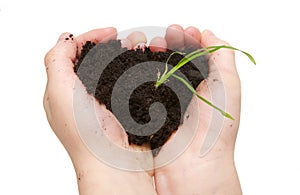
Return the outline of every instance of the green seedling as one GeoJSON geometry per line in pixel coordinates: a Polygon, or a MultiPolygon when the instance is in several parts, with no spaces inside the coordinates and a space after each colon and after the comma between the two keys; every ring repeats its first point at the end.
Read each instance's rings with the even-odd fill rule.
{"type": "Polygon", "coordinates": [[[171,58],[174,54],[179,54],[183,55],[183,53],[179,52],[173,52],[167,59],[164,73],[160,76],[158,78],[156,84],[155,82],[155,87],[156,89],[162,84],[167,81],[167,79],[171,76],[172,76],[180,81],[196,96],[201,100],[210,106],[217,110],[224,116],[229,119],[234,120],[234,118],[228,113],[219,108],[203,97],[199,95],[193,87],[184,79],[174,74],[176,71],[189,62],[194,59],[198,57],[206,55],[214,52],[222,48],[234,50],[241,52],[247,56],[250,60],[252,63],[256,65],[256,63],[254,59],[250,54],[246,52],[231,46],[223,45],[219,45],[221,46],[211,46],[199,49],[192,52],[186,55],[169,71],[168,70],[168,63],[171,58]]]}

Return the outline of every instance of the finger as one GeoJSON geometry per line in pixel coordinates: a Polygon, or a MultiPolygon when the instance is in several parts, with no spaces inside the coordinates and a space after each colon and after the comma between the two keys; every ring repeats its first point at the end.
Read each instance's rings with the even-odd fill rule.
{"type": "MultiPolygon", "coordinates": [[[[234,51],[230,49],[221,49],[212,53],[209,58],[212,64],[212,60],[214,62],[219,71],[224,72],[229,72],[237,74],[236,68],[235,61],[234,51]]],[[[228,43],[216,37],[211,31],[207,30],[205,30],[202,34],[202,38],[201,42],[203,47],[213,46],[224,45],[229,45],[228,43]]],[[[211,69],[212,72],[215,69],[211,69]]]]}
{"type": "Polygon", "coordinates": [[[167,42],[167,47],[170,49],[182,49],[184,46],[184,29],[180,26],[175,24],[173,25],[172,25],[167,28],[165,38],[167,42]]]}
{"type": "Polygon", "coordinates": [[[126,38],[122,38],[124,39],[121,39],[121,47],[123,48],[127,48],[129,50],[133,49],[132,48],[132,44],[130,40],[126,38]]]}
{"type": "Polygon", "coordinates": [[[70,76],[74,75],[73,66],[74,68],[74,62],[76,58],[77,42],[73,35],[69,33],[63,33],[59,38],[56,45],[46,54],[44,62],[45,63],[48,79],[50,79],[55,78],[58,82],[60,78],[65,79],[69,78],[70,76]]]}
{"type": "Polygon", "coordinates": [[[78,49],[77,56],[80,56],[82,48],[83,45],[88,41],[90,41],[96,43],[96,44],[100,42],[106,42],[110,40],[116,39],[117,35],[117,33],[116,29],[112,27],[107,27],[109,28],[105,28],[92,30],[76,37],[78,49]]]}
{"type": "Polygon", "coordinates": [[[165,52],[167,47],[167,43],[165,39],[166,38],[160,37],[156,37],[152,39],[149,45],[150,50],[153,52],[165,52]]]}
{"type": "Polygon", "coordinates": [[[132,45],[133,49],[135,49],[139,48],[144,49],[146,45],[147,41],[146,35],[142,32],[138,31],[134,31],[136,32],[133,32],[127,36],[127,39],[130,40],[132,45]]]}
{"type": "Polygon", "coordinates": [[[196,28],[191,26],[191,27],[186,28],[184,31],[184,36],[185,46],[191,46],[196,49],[200,48],[201,39],[201,35],[200,31],[196,28]]]}
{"type": "MultiPolygon", "coordinates": [[[[240,83],[239,77],[236,69],[234,51],[229,49],[221,49],[209,55],[209,75],[207,79],[206,79],[209,89],[212,93],[212,97],[218,98],[222,98],[225,100],[220,100],[219,102],[223,101],[225,104],[224,110],[236,119],[235,121],[238,122],[240,113],[241,94],[240,83]]],[[[219,45],[229,45],[228,43],[216,37],[211,31],[205,30],[202,34],[202,38],[201,40],[202,46],[206,47],[210,46],[219,45]]],[[[197,91],[199,90],[201,94],[201,89],[198,88],[197,91]]]]}

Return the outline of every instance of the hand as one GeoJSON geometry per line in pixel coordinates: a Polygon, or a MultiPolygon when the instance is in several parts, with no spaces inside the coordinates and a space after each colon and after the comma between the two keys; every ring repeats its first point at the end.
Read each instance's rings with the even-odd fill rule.
{"type": "MultiPolygon", "coordinates": [[[[221,132],[217,141],[210,151],[204,156],[200,157],[200,150],[207,133],[212,130],[210,124],[216,122],[211,120],[213,109],[202,101],[195,97],[192,101],[196,106],[190,106],[187,112],[192,114],[199,111],[198,126],[195,137],[184,153],[171,163],[155,170],[155,183],[158,194],[226,194],[233,195],[242,194],[234,163],[234,147],[239,125],[241,97],[240,80],[236,69],[234,53],[232,50],[222,49],[212,53],[209,57],[209,74],[207,79],[200,83],[197,89],[198,94],[210,100],[211,94],[216,94],[221,90],[225,90],[225,111],[231,114],[235,120],[225,119],[220,124],[221,132]]],[[[207,30],[201,33],[195,27],[190,27],[184,30],[181,26],[173,25],[168,28],[165,38],[169,47],[179,48],[188,45],[197,43],[204,47],[216,45],[227,45],[229,44],[219,39],[211,32],[207,30]]],[[[177,132],[183,128],[188,129],[196,128],[184,121],[183,125],[179,128],[177,132]]],[[[154,161],[158,158],[162,158],[164,146],[154,161]]],[[[175,132],[169,141],[177,134],[175,132]]]]}
{"type": "MultiPolygon", "coordinates": [[[[93,108],[92,112],[96,111],[98,119],[102,119],[102,124],[108,130],[104,132],[113,143],[131,150],[142,150],[144,147],[139,147],[129,146],[126,133],[124,132],[115,118],[103,105],[95,104],[93,98],[87,94],[83,85],[74,84],[80,82],[73,69],[77,56],[80,56],[80,52],[83,45],[86,41],[91,41],[96,43],[103,42],[116,38],[117,34],[115,28],[106,28],[91,31],[77,37],[75,37],[69,33],[65,33],[61,35],[57,43],[47,54],[45,58],[45,63],[47,72],[48,80],[44,98],[44,106],[49,123],[57,136],[65,147],[71,158],[76,172],[80,194],[156,194],[152,184],[153,171],[148,171],[132,172],[116,169],[105,164],[96,158],[87,148],[79,136],[77,130],[77,123],[75,122],[74,113],[83,120],[84,128],[89,128],[91,124],[96,123],[84,112],[80,112],[87,108],[93,108]],[[74,111],[73,98],[74,92],[81,97],[82,101],[77,111],[74,111]]],[[[135,47],[138,43],[145,42],[145,36],[140,33],[133,33],[121,42],[130,49],[135,47]]],[[[142,168],[145,163],[150,164],[154,163],[150,151],[148,157],[138,160],[142,168]]]]}
{"type": "MultiPolygon", "coordinates": [[[[163,194],[211,194],[217,192],[224,194],[240,194],[241,192],[233,160],[233,150],[239,123],[240,103],[240,82],[235,68],[233,51],[227,50],[220,50],[210,56],[210,71],[209,78],[200,84],[197,89],[199,94],[210,100],[210,92],[219,90],[220,85],[215,83],[216,79],[222,81],[226,94],[226,102],[225,109],[236,119],[233,121],[226,119],[222,127],[222,132],[217,142],[211,151],[205,157],[199,158],[201,145],[209,128],[213,109],[196,98],[192,100],[198,107],[188,107],[188,112],[193,113],[200,110],[199,123],[195,139],[184,153],[172,163],[153,171],[127,172],[112,168],[97,160],[87,149],[76,131],[76,125],[73,113],[74,109],[72,99],[75,90],[82,98],[85,106],[95,108],[98,118],[104,119],[102,125],[108,129],[104,133],[117,145],[134,150],[140,150],[144,148],[131,146],[128,143],[126,134],[119,125],[113,115],[102,106],[94,105],[93,98],[87,95],[83,86],[73,85],[78,79],[73,70],[76,57],[80,55],[81,47],[86,41],[101,42],[116,38],[116,31],[112,28],[91,31],[75,38],[68,33],[63,34],[56,45],[46,56],[45,61],[48,78],[47,88],[45,94],[44,105],[50,125],[67,150],[73,162],[77,175],[80,194],[110,194],[114,193],[121,194],[147,193],[152,194],[156,193],[152,185],[152,176],[155,175],[156,192],[163,194]],[[118,187],[115,187],[117,181],[118,187]]],[[[191,27],[184,30],[179,25],[173,25],[168,28],[165,39],[157,37],[150,42],[150,50],[155,51],[163,51],[167,48],[177,48],[193,44],[205,46],[221,44],[227,44],[217,38],[210,31],[205,31],[201,34],[196,28],[191,27]]],[[[141,33],[133,33],[122,41],[122,45],[130,49],[146,41],[141,33]]],[[[155,164],[157,158],[153,159],[149,157],[139,161],[142,169],[144,163],[155,164]]],[[[179,128],[190,128],[190,124],[186,122],[179,128]]],[[[87,126],[95,121],[86,120],[87,126]]],[[[165,153],[161,152],[158,157],[165,153]]]]}

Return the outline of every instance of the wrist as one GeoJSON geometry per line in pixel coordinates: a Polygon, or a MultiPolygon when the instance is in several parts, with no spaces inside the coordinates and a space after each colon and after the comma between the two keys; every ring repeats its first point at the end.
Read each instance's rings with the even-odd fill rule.
{"type": "Polygon", "coordinates": [[[201,165],[199,165],[197,170],[199,179],[202,181],[203,190],[204,194],[222,194],[238,195],[242,194],[242,192],[238,176],[235,165],[234,160],[233,154],[230,153],[223,156],[220,156],[216,158],[208,160],[205,156],[202,160],[206,162],[201,162],[201,165]]]}
{"type": "Polygon", "coordinates": [[[78,186],[79,191],[80,195],[113,194],[156,194],[153,186],[152,175],[146,172],[138,172],[126,171],[111,167],[102,162],[90,154],[86,153],[75,159],[73,157],[73,163],[75,168],[78,186]]]}
{"type": "Polygon", "coordinates": [[[221,152],[218,154],[214,152],[208,154],[202,158],[191,155],[186,156],[182,156],[177,159],[172,163],[155,171],[155,177],[156,185],[158,193],[169,192],[166,194],[211,194],[222,195],[226,194],[231,195],[238,195],[242,194],[240,185],[238,177],[234,163],[233,156],[229,153],[221,152]]]}

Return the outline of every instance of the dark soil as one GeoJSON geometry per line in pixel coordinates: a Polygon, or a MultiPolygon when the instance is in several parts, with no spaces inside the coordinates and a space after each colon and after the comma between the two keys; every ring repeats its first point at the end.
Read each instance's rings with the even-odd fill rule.
{"type": "MultiPolygon", "coordinates": [[[[154,157],[158,152],[160,147],[166,142],[173,132],[177,130],[179,126],[183,121],[183,115],[193,95],[181,82],[171,77],[167,84],[163,84],[156,90],[154,86],[157,72],[164,73],[164,64],[173,50],[168,50],[165,52],[151,52],[149,48],[134,50],[129,50],[122,48],[119,39],[108,43],[95,44],[91,42],[86,42],[74,68],[75,72],[86,88],[89,94],[93,95],[100,103],[105,105],[107,109],[113,112],[123,126],[127,133],[129,143],[139,145],[146,144],[150,144],[154,157]],[[149,110],[150,106],[156,102],[160,102],[164,107],[167,113],[164,119],[164,125],[155,132],[142,132],[144,131],[150,131],[143,128],[138,128],[128,125],[129,118],[142,125],[149,123],[154,117],[150,117],[149,110]],[[124,99],[120,89],[120,98],[115,100],[120,106],[117,110],[113,109],[112,98],[113,90],[118,80],[126,71],[141,63],[146,63],[134,73],[128,73],[128,78],[121,88],[125,91],[134,86],[134,89],[130,95],[129,101],[124,99]],[[148,81],[136,86],[134,81],[142,79],[148,81]],[[130,114],[126,114],[126,108],[128,111],[128,105],[130,114]],[[170,87],[169,83],[176,87],[170,87]]],[[[188,63],[179,70],[187,78],[195,89],[201,81],[207,77],[208,71],[208,64],[205,57],[200,57],[188,63]]],[[[184,57],[179,54],[173,55],[168,64],[174,66],[184,57]]],[[[155,114],[150,116],[158,116],[163,112],[155,107],[150,112],[155,114]]],[[[191,48],[185,48],[181,52],[188,53],[194,50],[191,48]]]]}

